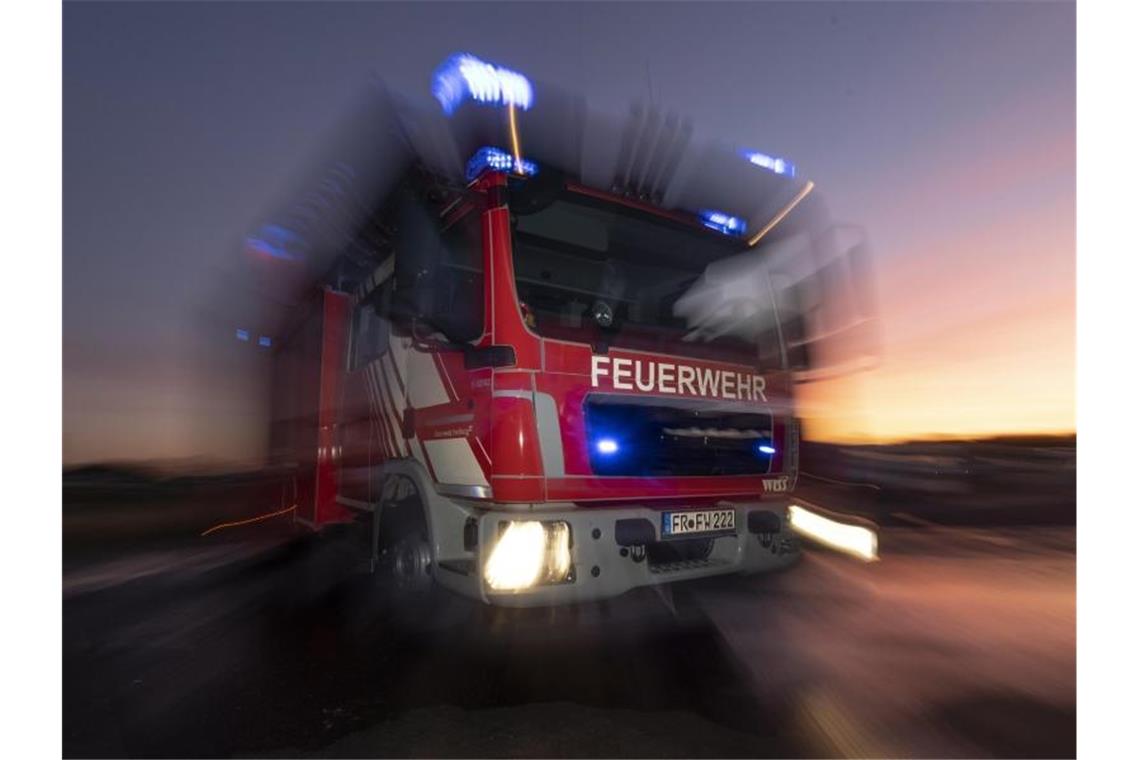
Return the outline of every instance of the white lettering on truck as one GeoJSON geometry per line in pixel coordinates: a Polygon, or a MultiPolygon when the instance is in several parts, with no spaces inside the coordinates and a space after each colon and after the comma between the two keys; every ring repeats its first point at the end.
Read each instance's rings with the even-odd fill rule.
{"type": "Polygon", "coordinates": [[[609,357],[592,355],[591,384],[594,388],[598,386],[598,381],[599,375],[608,375],[608,368],[602,368],[603,363],[608,365],[610,361],[609,357]]]}
{"type": "Polygon", "coordinates": [[[628,378],[632,376],[632,370],[630,369],[633,363],[630,359],[617,358],[612,361],[613,375],[613,385],[614,389],[629,390],[633,388],[632,384],[624,378],[628,378]]]}
{"type": "Polygon", "coordinates": [[[594,355],[592,359],[591,374],[591,386],[599,387],[601,378],[610,377],[613,388],[619,390],[634,390],[667,394],[686,393],[695,395],[767,402],[765,393],[766,383],[764,376],[743,374],[728,370],[717,370],[677,364],[594,355]]]}
{"type": "Polygon", "coordinates": [[[789,478],[785,476],[773,479],[767,479],[763,481],[763,487],[765,492],[788,492],[789,478]]]}
{"type": "Polygon", "coordinates": [[[658,390],[663,393],[672,394],[678,392],[674,385],[676,365],[664,363],[658,364],[658,390]]]}
{"type": "Polygon", "coordinates": [[[641,361],[636,363],[637,372],[635,380],[639,391],[651,392],[654,388],[654,363],[646,363],[648,375],[643,381],[642,371],[641,373],[642,365],[641,361]]]}
{"type": "MultiPolygon", "coordinates": [[[[679,365],[678,370],[678,388],[679,392],[687,392],[692,395],[696,395],[696,391],[694,385],[694,380],[696,376],[696,370],[692,367],[685,365],[679,365]]],[[[649,363],[651,367],[653,363],[649,363]]]]}

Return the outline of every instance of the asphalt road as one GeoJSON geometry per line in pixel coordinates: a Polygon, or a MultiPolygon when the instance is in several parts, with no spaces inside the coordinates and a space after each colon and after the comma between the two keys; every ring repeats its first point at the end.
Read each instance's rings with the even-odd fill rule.
{"type": "Polygon", "coordinates": [[[1075,755],[1075,531],[1071,528],[946,528],[903,520],[880,535],[882,561],[867,564],[822,550],[808,550],[800,564],[778,575],[693,582],[666,593],[638,592],[603,604],[559,610],[498,611],[455,600],[428,635],[397,631],[363,585],[334,573],[320,544],[291,541],[269,522],[190,542],[77,562],[64,567],[64,756],[600,756],[604,757],[973,756],[1071,757],[1075,755]]]}

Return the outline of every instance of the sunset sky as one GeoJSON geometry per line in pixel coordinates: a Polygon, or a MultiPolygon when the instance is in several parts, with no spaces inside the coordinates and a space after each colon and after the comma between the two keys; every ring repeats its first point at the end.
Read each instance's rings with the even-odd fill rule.
{"type": "Polygon", "coordinates": [[[215,308],[243,239],[371,75],[377,73],[398,90],[428,96],[430,73],[447,54],[464,49],[588,95],[592,108],[622,114],[635,97],[694,116],[698,138],[723,140],[789,157],[816,185],[835,218],[866,227],[874,256],[881,356],[875,370],[803,389],[810,437],[881,441],[920,437],[1074,430],[1075,175],[1075,6],[1067,3],[892,3],[575,4],[127,4],[67,3],[64,12],[64,463],[117,459],[188,458],[249,463],[264,454],[266,357],[233,340],[233,328],[215,308]]]}

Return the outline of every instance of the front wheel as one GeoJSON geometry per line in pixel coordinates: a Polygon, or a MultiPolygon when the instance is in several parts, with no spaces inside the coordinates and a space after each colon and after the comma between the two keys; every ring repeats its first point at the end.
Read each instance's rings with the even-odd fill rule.
{"type": "Polygon", "coordinates": [[[412,633],[421,633],[449,627],[461,623],[468,613],[469,603],[439,586],[434,580],[432,550],[424,503],[413,483],[408,478],[396,477],[384,487],[385,499],[374,514],[373,527],[373,585],[386,621],[393,626],[412,633]]]}
{"type": "Polygon", "coordinates": [[[378,585],[399,602],[413,601],[430,595],[433,589],[431,545],[422,505],[416,494],[381,505],[375,518],[376,545],[374,571],[378,585]]]}

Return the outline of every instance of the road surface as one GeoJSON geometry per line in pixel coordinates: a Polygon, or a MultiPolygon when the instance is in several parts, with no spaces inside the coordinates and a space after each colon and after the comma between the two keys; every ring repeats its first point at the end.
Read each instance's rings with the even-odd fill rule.
{"type": "Polygon", "coordinates": [[[396,631],[368,600],[367,586],[326,572],[320,544],[288,542],[279,527],[264,523],[191,542],[71,563],[64,572],[64,756],[514,756],[788,757],[793,756],[1005,756],[1070,757],[1075,755],[1075,531],[1071,528],[949,528],[900,520],[880,535],[881,561],[867,564],[823,550],[808,549],[799,565],[778,575],[697,582],[663,593],[649,590],[585,608],[504,612],[455,601],[432,633],[414,636],[396,631]]]}

